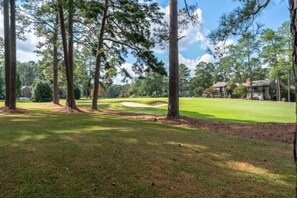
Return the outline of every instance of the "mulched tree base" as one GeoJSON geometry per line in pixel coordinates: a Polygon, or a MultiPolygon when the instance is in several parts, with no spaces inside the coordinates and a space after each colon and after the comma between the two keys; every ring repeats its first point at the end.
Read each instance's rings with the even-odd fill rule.
{"type": "Polygon", "coordinates": [[[0,113],[6,113],[17,114],[21,114],[28,113],[30,112],[26,109],[20,108],[13,109],[9,109],[8,107],[0,107],[0,113]]]}

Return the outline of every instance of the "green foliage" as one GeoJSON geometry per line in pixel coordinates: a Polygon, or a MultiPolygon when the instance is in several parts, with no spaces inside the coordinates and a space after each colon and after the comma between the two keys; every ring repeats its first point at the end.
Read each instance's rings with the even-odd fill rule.
{"type": "Polygon", "coordinates": [[[211,87],[208,88],[203,91],[203,94],[210,95],[214,95],[218,94],[218,92],[215,88],[211,87]]]}
{"type": "Polygon", "coordinates": [[[112,85],[107,88],[106,97],[109,98],[115,98],[124,97],[128,97],[130,96],[129,89],[129,84],[125,85],[112,85]]]}
{"type": "Polygon", "coordinates": [[[244,98],[245,98],[248,92],[248,90],[246,86],[240,85],[236,87],[233,91],[233,95],[237,97],[244,98]]]}
{"type": "Polygon", "coordinates": [[[198,97],[202,96],[204,89],[203,87],[198,87],[194,89],[194,96],[198,97]]]}
{"type": "Polygon", "coordinates": [[[42,80],[38,81],[33,84],[31,100],[34,102],[47,102],[51,101],[53,96],[51,95],[53,94],[52,89],[52,85],[47,81],[40,81],[42,80]]]}
{"type": "MultiPolygon", "coordinates": [[[[125,76],[130,76],[123,65],[128,54],[132,54],[135,58],[135,62],[132,67],[134,72],[141,76],[146,72],[154,71],[162,75],[166,75],[166,71],[163,62],[159,61],[152,51],[156,43],[155,39],[152,36],[153,25],[160,24],[164,14],[160,12],[160,8],[156,3],[152,3],[151,0],[140,3],[138,1],[130,0],[121,1],[119,0],[114,1],[109,1],[108,19],[106,25],[108,28],[103,29],[105,36],[103,41],[104,43],[104,49],[102,49],[102,63],[105,67],[102,69],[111,71],[110,68],[114,68],[120,73],[125,76]],[[115,59],[118,61],[111,61],[115,59]]],[[[96,56],[98,39],[97,34],[101,31],[102,11],[106,5],[102,2],[95,2],[81,1],[80,4],[81,8],[79,11],[83,25],[82,27],[85,31],[85,35],[81,40],[84,47],[88,46],[94,56],[96,56]]]]}
{"type": "Polygon", "coordinates": [[[17,72],[16,81],[16,95],[19,96],[20,96],[22,89],[22,82],[20,78],[20,74],[21,73],[17,72]]]}
{"type": "Polygon", "coordinates": [[[21,81],[23,86],[31,86],[33,83],[35,78],[36,78],[40,77],[37,70],[38,67],[36,63],[32,61],[28,62],[22,63],[21,62],[17,62],[17,70],[20,76],[20,81],[21,81]]]}
{"type": "Polygon", "coordinates": [[[168,78],[162,75],[155,73],[147,73],[145,77],[142,79],[137,79],[131,84],[130,91],[134,96],[153,96],[154,94],[154,97],[161,96],[167,96],[168,92],[168,78]]]}
{"type": "Polygon", "coordinates": [[[4,77],[5,79],[4,74],[4,69],[3,65],[0,64],[0,97],[5,95],[4,92],[5,82],[4,77]]]}
{"type": "Polygon", "coordinates": [[[81,90],[79,86],[77,85],[75,85],[74,88],[74,95],[75,99],[80,99],[81,97],[81,90]]]}
{"type": "Polygon", "coordinates": [[[4,59],[4,41],[3,37],[0,36],[0,65],[1,63],[4,59]]]}
{"type": "Polygon", "coordinates": [[[271,78],[275,78],[278,74],[276,74],[280,72],[285,68],[282,66],[282,62],[280,59],[280,54],[284,54],[284,50],[283,39],[280,35],[277,34],[277,32],[271,29],[265,29],[262,33],[261,37],[263,45],[261,55],[264,59],[264,63],[269,63],[267,64],[271,67],[270,76],[271,78]]]}
{"type": "Polygon", "coordinates": [[[184,64],[180,64],[179,67],[179,90],[182,95],[183,93],[184,92],[189,90],[189,86],[190,72],[189,68],[184,64]]]}
{"type": "Polygon", "coordinates": [[[216,66],[212,63],[201,62],[196,66],[195,75],[191,80],[191,89],[193,90],[198,87],[207,88],[211,86],[214,79],[215,67],[216,66]]]}
{"type": "Polygon", "coordinates": [[[232,82],[228,82],[225,88],[225,90],[224,90],[226,95],[228,96],[232,96],[234,89],[238,86],[236,84],[232,82]]]}
{"type": "Polygon", "coordinates": [[[230,12],[226,14],[226,13],[222,15],[219,21],[220,23],[218,28],[210,33],[209,37],[211,38],[212,42],[215,47],[219,43],[226,40],[230,36],[236,36],[246,34],[250,29],[254,29],[258,30],[261,26],[260,24],[255,24],[255,18],[260,15],[263,10],[269,6],[272,1],[270,0],[236,0],[236,2],[239,2],[239,6],[234,9],[230,12]]]}

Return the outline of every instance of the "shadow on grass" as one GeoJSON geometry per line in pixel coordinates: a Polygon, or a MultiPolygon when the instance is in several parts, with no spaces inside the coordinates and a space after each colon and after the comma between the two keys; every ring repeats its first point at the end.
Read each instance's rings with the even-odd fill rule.
{"type": "MultiPolygon", "coordinates": [[[[99,108],[103,109],[104,110],[113,110],[125,112],[144,113],[159,115],[166,116],[167,114],[167,107],[157,107],[159,108],[153,107],[126,107],[122,105],[118,104],[116,106],[112,104],[102,104],[99,108]]],[[[197,112],[181,110],[180,112],[181,116],[187,116],[195,118],[211,120],[216,121],[230,122],[243,123],[248,123],[255,124],[260,122],[256,120],[245,120],[239,119],[223,118],[210,114],[205,114],[197,112]]],[[[85,106],[83,107],[87,107],[89,106],[85,106]]]]}
{"type": "Polygon", "coordinates": [[[292,197],[294,192],[294,165],[290,146],[249,140],[243,138],[231,137],[226,136],[142,121],[127,120],[120,117],[96,114],[66,113],[58,113],[36,110],[27,115],[0,116],[0,193],[5,196],[32,196],[59,197],[68,196],[72,197],[83,196],[125,196],[146,197],[162,196],[167,197],[206,196],[210,197],[239,196],[246,197],[261,196],[292,197]]]}

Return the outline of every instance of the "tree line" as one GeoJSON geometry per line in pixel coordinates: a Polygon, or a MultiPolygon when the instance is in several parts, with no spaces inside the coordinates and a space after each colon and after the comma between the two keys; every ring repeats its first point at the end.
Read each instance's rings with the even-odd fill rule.
{"type": "MultiPolygon", "coordinates": [[[[153,77],[149,73],[153,71],[161,75],[166,75],[164,64],[155,57],[152,50],[157,43],[164,42],[169,44],[169,64],[168,89],[162,89],[164,93],[168,90],[169,101],[168,108],[168,117],[179,117],[179,106],[178,97],[185,92],[192,92],[188,95],[197,95],[202,89],[206,89],[212,81],[232,81],[242,83],[247,73],[252,85],[253,78],[262,77],[266,68],[259,68],[265,63],[269,69],[269,77],[277,81],[277,100],[281,100],[282,86],[287,80],[287,99],[291,100],[292,72],[289,55],[292,50],[290,40],[289,23],[284,24],[277,32],[266,28],[260,35],[248,31],[251,25],[249,17],[259,14],[269,3],[265,1],[267,5],[262,2],[254,1],[242,2],[242,6],[263,6],[254,13],[245,13],[240,9],[229,16],[223,16],[221,26],[225,30],[209,35],[216,40],[223,41],[230,33],[241,35],[237,43],[214,51],[224,50],[218,55],[219,62],[214,65],[210,64],[197,66],[195,75],[192,79],[186,72],[187,77],[182,77],[183,68],[179,72],[178,49],[178,34],[179,28],[186,28],[188,21],[196,23],[195,6],[190,6],[184,0],[184,9],[178,10],[177,1],[170,1],[170,24],[160,28],[164,22],[158,5],[152,1],[140,2],[131,0],[123,1],[109,1],[47,0],[25,0],[15,9],[15,1],[4,0],[3,5],[4,10],[5,42],[5,67],[6,107],[15,108],[16,92],[15,84],[17,76],[15,54],[15,33],[21,40],[23,34],[33,29],[36,35],[43,38],[39,43],[37,53],[41,55],[44,66],[51,67],[46,75],[52,75],[51,80],[53,87],[53,102],[59,104],[59,85],[60,79],[66,79],[67,101],[68,108],[76,108],[74,93],[74,86],[84,80],[82,87],[84,93],[88,92],[84,90],[92,90],[92,108],[96,110],[100,84],[108,88],[112,83],[112,78],[120,72],[127,78],[131,77],[128,71],[122,66],[128,56],[132,54],[136,60],[132,67],[134,72],[142,76],[153,77]],[[237,23],[226,25],[232,17],[241,17],[237,23]],[[15,29],[16,19],[20,25],[15,29]],[[158,26],[157,30],[152,29],[152,25],[158,26]],[[84,70],[80,68],[81,64],[85,66],[84,70]],[[285,71],[287,67],[287,75],[284,75],[285,71]],[[207,76],[212,76],[211,81],[207,76]],[[85,65],[91,65],[88,69],[85,65]]],[[[159,91],[155,91],[153,95],[162,95],[159,91]]],[[[166,84],[167,77],[159,77],[164,79],[166,84]]]]}
{"type": "MultiPolygon", "coordinates": [[[[88,80],[93,86],[93,95],[92,108],[97,110],[97,104],[100,73],[104,73],[106,80],[120,71],[128,77],[127,71],[122,66],[128,55],[132,54],[136,59],[133,69],[136,73],[142,74],[151,71],[155,71],[161,74],[165,74],[164,64],[155,57],[152,50],[157,41],[164,39],[169,42],[169,80],[168,118],[179,118],[179,70],[178,49],[179,33],[178,28],[182,26],[179,20],[182,13],[194,22],[193,8],[184,1],[184,9],[178,11],[178,0],[169,0],[170,12],[170,22],[168,27],[164,29],[166,34],[152,35],[151,24],[162,24],[162,15],[157,4],[150,0],[140,2],[133,0],[106,0],[102,1],[84,0],[26,0],[16,9],[15,0],[3,0],[4,22],[4,61],[6,97],[5,106],[10,109],[16,109],[16,36],[22,37],[22,33],[34,29],[37,35],[46,38],[40,42],[38,53],[43,54],[44,62],[52,62],[52,71],[55,103],[59,102],[57,97],[58,65],[62,64],[67,84],[67,107],[76,108],[74,95],[75,63],[74,54],[85,51],[91,59],[86,61],[94,63],[95,69],[90,71],[92,78],[88,80]],[[16,18],[20,25],[16,29],[16,18]]],[[[225,56],[225,49],[220,46],[230,36],[242,36],[242,47],[239,51],[243,50],[242,61],[247,68],[252,82],[254,75],[254,69],[258,64],[258,60],[254,55],[257,45],[251,31],[256,18],[271,4],[272,0],[238,0],[239,6],[229,13],[221,16],[219,28],[211,33],[214,49],[209,49],[223,61],[227,61],[232,49],[227,49],[227,56],[225,56]]],[[[273,31],[267,30],[261,39],[267,42],[262,49],[262,56],[271,68],[271,75],[277,79],[278,99],[280,99],[280,85],[282,73],[279,69],[285,67],[281,64],[286,62],[284,57],[279,56],[279,46],[284,44],[273,31]]],[[[289,0],[290,24],[291,39],[287,43],[291,45],[292,51],[289,60],[291,60],[296,88],[297,54],[297,6],[295,0],[289,0]]],[[[297,166],[297,129],[296,127],[294,146],[294,158],[297,166]]],[[[182,21],[187,23],[187,19],[182,21]]]]}
{"type": "MultiPolygon", "coordinates": [[[[179,64],[179,96],[188,97],[200,97],[206,89],[212,86],[213,82],[223,82],[245,84],[247,79],[258,80],[270,79],[275,80],[276,84],[273,90],[273,98],[279,101],[284,97],[288,102],[295,98],[294,94],[292,62],[290,58],[292,51],[290,40],[290,35],[289,22],[284,22],[276,31],[269,29],[264,29],[256,34],[244,34],[235,42],[225,47],[225,52],[215,63],[199,62],[196,66],[193,74],[188,66],[184,64],[179,64]]],[[[99,97],[106,97],[110,98],[119,97],[168,97],[169,90],[168,89],[169,78],[165,75],[159,74],[155,72],[144,72],[141,78],[135,78],[131,83],[124,83],[130,78],[126,75],[122,86],[114,84],[112,77],[117,74],[117,70],[110,70],[104,75],[99,75],[99,83],[101,91],[97,91],[99,97]]],[[[25,63],[17,62],[17,80],[24,86],[32,86],[35,79],[50,81],[53,85],[53,92],[55,92],[52,99],[54,103],[58,100],[59,88],[67,91],[67,76],[62,61],[56,65],[52,63],[50,55],[36,63],[32,61],[25,63]],[[59,79],[59,83],[53,81],[59,79]],[[55,77],[52,76],[53,71],[55,77]],[[52,65],[55,65],[53,69],[52,65]]],[[[91,69],[86,65],[94,65],[96,64],[88,61],[93,58],[89,56],[87,51],[83,50],[73,55],[74,59],[74,67],[73,71],[74,75],[74,89],[79,88],[83,96],[90,97],[90,90],[93,90],[91,69]]],[[[4,71],[0,77],[0,95],[4,95],[4,71]]],[[[17,95],[20,95],[20,83],[17,83],[17,95]]]]}
{"type": "Polygon", "coordinates": [[[164,75],[166,74],[164,64],[155,57],[152,50],[155,44],[152,34],[151,26],[154,24],[161,24],[162,15],[157,4],[150,1],[139,3],[132,0],[122,1],[118,0],[114,1],[96,1],[52,0],[35,0],[25,1],[16,8],[15,1],[3,0],[4,12],[4,22],[5,35],[4,40],[5,68],[6,108],[15,109],[15,102],[16,98],[15,94],[16,60],[15,38],[13,33],[17,34],[21,40],[23,33],[34,30],[36,35],[43,38],[39,43],[37,53],[41,55],[44,68],[48,73],[43,75],[52,75],[51,80],[53,84],[53,103],[59,104],[59,99],[58,95],[59,89],[59,75],[66,79],[67,95],[67,106],[70,108],[76,108],[74,93],[74,88],[75,80],[81,76],[76,76],[75,70],[79,70],[75,63],[94,64],[92,67],[82,71],[89,74],[87,79],[90,88],[92,85],[93,95],[92,109],[97,109],[97,104],[100,73],[103,73],[108,81],[119,72],[127,76],[130,74],[121,66],[129,54],[133,54],[137,58],[132,68],[137,72],[142,73],[145,71],[154,71],[164,75]],[[14,27],[16,20],[20,24],[18,28],[14,27]],[[77,59],[81,57],[85,57],[82,59],[77,59]]]}
{"type": "Polygon", "coordinates": [[[15,91],[16,62],[15,58],[16,52],[14,45],[17,37],[25,40],[24,33],[34,31],[37,37],[42,38],[38,44],[36,52],[43,58],[37,65],[43,64],[43,71],[48,71],[42,76],[51,76],[50,80],[53,85],[53,102],[59,105],[59,83],[63,77],[66,81],[67,99],[66,105],[70,108],[76,108],[74,89],[75,84],[79,84],[84,75],[83,81],[87,81],[87,88],[92,91],[92,108],[96,110],[100,84],[111,84],[114,76],[121,74],[126,78],[131,78],[130,74],[123,66],[127,57],[132,55],[136,59],[132,67],[133,72],[139,75],[151,72],[155,72],[161,75],[167,75],[164,64],[155,57],[153,50],[156,44],[163,45],[169,45],[170,53],[170,61],[175,60],[169,72],[169,89],[170,95],[169,100],[168,117],[178,117],[178,79],[178,71],[176,67],[178,63],[178,30],[186,28],[190,21],[195,23],[197,18],[194,12],[196,6],[190,6],[185,1],[185,8],[178,10],[177,2],[171,1],[171,19],[169,25],[165,20],[158,4],[151,0],[138,2],[134,0],[108,0],[102,1],[84,0],[24,0],[15,8],[15,1],[3,0],[4,12],[4,28],[7,34],[4,39],[5,69],[5,90],[6,108],[15,109],[16,96],[15,91]],[[80,64],[89,65],[84,71],[76,65],[80,64]],[[17,20],[18,26],[14,27],[17,20]],[[77,76],[76,70],[80,73],[77,76]]]}

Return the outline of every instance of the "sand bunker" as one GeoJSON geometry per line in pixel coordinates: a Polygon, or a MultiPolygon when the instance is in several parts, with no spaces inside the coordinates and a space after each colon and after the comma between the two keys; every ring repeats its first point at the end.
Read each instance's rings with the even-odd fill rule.
{"type": "Polygon", "coordinates": [[[121,102],[120,104],[127,107],[138,107],[142,108],[153,107],[158,107],[165,106],[168,104],[164,102],[157,102],[150,104],[144,104],[133,102],[121,102]]]}

